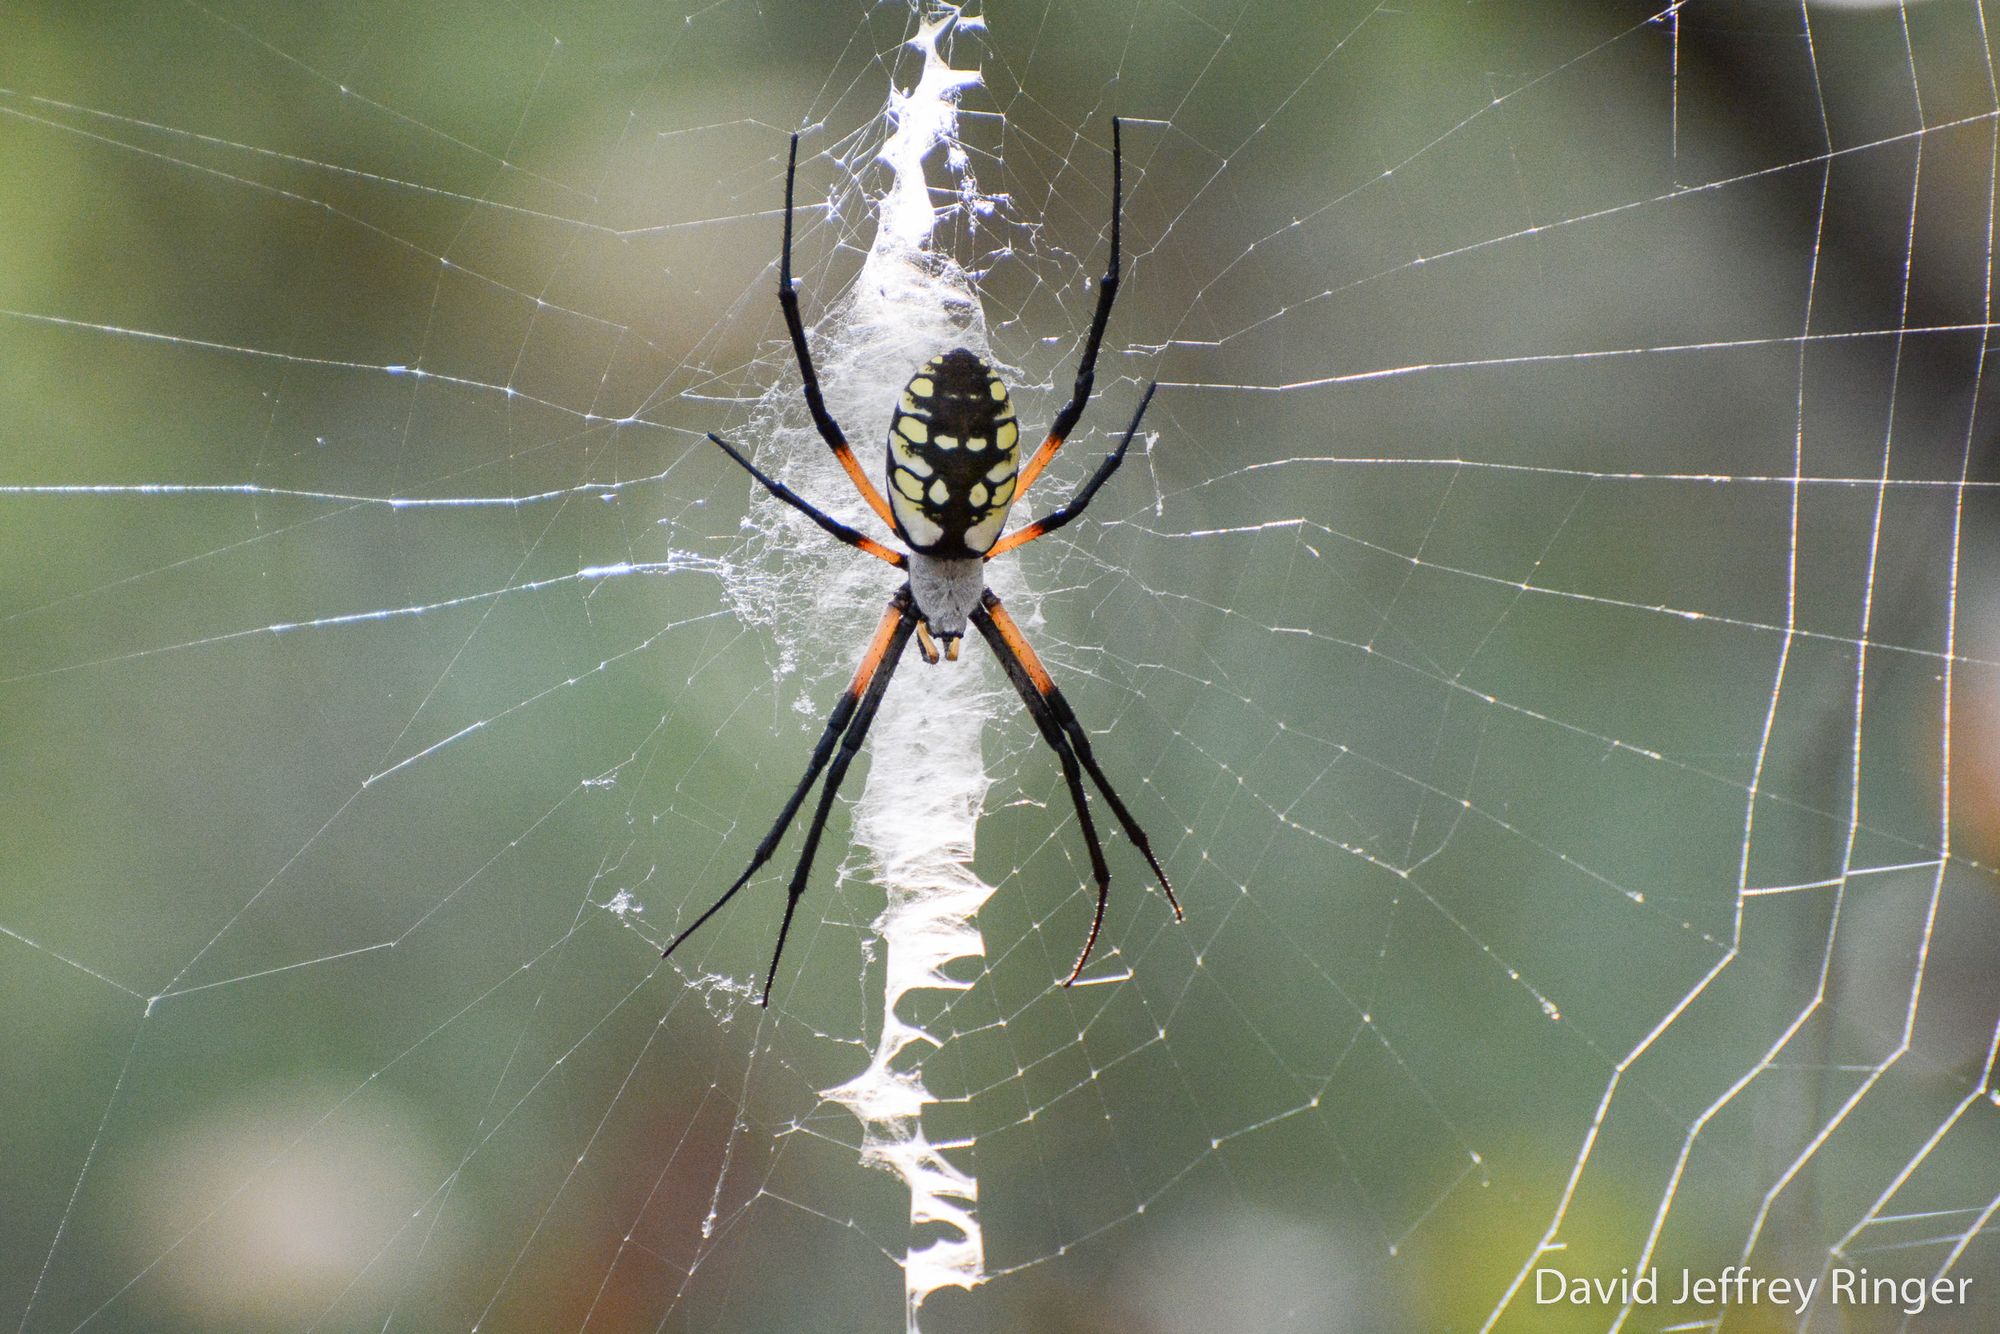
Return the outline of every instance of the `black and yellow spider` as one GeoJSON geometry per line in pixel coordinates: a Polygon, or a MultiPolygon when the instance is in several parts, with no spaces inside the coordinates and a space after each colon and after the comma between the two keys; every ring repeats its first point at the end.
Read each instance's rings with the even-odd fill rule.
{"type": "Polygon", "coordinates": [[[1020,465],[1019,432],[1006,388],[979,355],[960,347],[926,362],[907,384],[892,420],[887,449],[889,496],[886,501],[863,470],[824,403],[806,337],[791,271],[793,196],[798,141],[793,134],[787,172],[779,299],[802,374],[804,396],[815,426],[869,507],[894,530],[908,554],[892,549],[824,513],[764,473],[717,434],[708,437],[770,492],[836,538],[909,574],[891,599],[852,680],[833,709],[802,778],[740,877],[662,951],[668,957],[739,892],[773,852],[823,768],[828,775],[797,864],[760,1004],[767,1005],[780,957],[838,788],[866,735],[900,657],[913,632],[926,663],[954,660],[968,620],[986,639],[1060,763],[1088,847],[1097,893],[1095,916],[1066,986],[1076,982],[1094,949],[1107,905],[1109,874],[1078,769],[1089,772],[1125,832],[1154,871],[1178,921],[1182,911],[1148,839],[1095,760],[1086,733],[1031,646],[983,578],[982,563],[1059,528],[1080,514],[1122,461],[1155,389],[1149,384],[1120,442],[1068,504],[1002,538],[1000,534],[1011,505],[1029,487],[1075,427],[1093,390],[1094,365],[1119,284],[1122,165],[1118,119],[1113,119],[1110,257],[1070,398],[1032,458],[1020,465]]]}

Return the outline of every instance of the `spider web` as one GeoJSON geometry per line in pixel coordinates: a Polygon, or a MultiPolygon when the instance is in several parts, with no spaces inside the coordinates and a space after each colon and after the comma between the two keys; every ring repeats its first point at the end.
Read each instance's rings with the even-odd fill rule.
{"type": "Polygon", "coordinates": [[[0,981],[7,1001],[0,1288],[20,1330],[831,1328],[1663,1328],[1985,1328],[1999,1299],[2000,563],[1986,380],[2000,109],[1985,5],[1212,5],[1005,6],[930,30],[907,7],[567,5],[16,9],[0,47],[0,544],[0,981]],[[843,518],[868,520],[808,430],[773,293],[787,132],[802,128],[798,278],[831,403],[872,465],[893,389],[924,354],[967,341],[1004,367],[1029,435],[1060,406],[1103,271],[1111,115],[1125,116],[1127,273],[1089,414],[1029,508],[1072,494],[1156,377],[1146,434],[1085,517],[993,570],[1174,877],[1189,918],[1178,926],[1107,819],[1114,894],[1088,985],[1059,990],[1090,916],[1089,864],[1056,767],[980,644],[955,666],[906,662],[824,842],[768,1011],[755,1006],[798,833],[739,901],[664,965],[658,949],[738,873],[795,780],[894,578],[764,498],[701,436],[717,429],[843,518]],[[839,1096],[877,1060],[898,944],[877,937],[885,896],[929,875],[984,898],[931,981],[892,1003],[925,1105],[869,1130],[839,1096]],[[889,287],[877,262],[898,175],[880,153],[918,110],[953,140],[925,162],[935,227],[889,287]],[[1679,1279],[1738,1266],[1821,1283],[1811,1304],[1674,1304],[1679,1279]],[[1968,1280],[1968,1306],[1835,1305],[1834,1274],[1968,1280]],[[1609,1280],[1658,1268],[1663,1301],[1541,1302],[1538,1270],[1609,1280]],[[938,68],[978,74],[906,102],[938,68]]]}

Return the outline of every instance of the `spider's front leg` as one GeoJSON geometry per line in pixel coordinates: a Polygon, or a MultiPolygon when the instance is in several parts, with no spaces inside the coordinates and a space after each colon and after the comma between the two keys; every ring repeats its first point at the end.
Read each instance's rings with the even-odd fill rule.
{"type": "Polygon", "coordinates": [[[832,710],[804,774],[769,831],[760,842],[748,866],[729,888],[666,946],[661,957],[670,957],[684,942],[720,911],[771,857],[821,771],[832,765],[788,892],[788,900],[760,1003],[767,1006],[778,963],[834,798],[847,769],[863,741],[918,616],[907,583],[892,598],[850,684],[832,710]]]}
{"type": "Polygon", "coordinates": [[[1178,921],[1185,919],[1183,911],[1144,831],[1112,787],[1093,754],[1087,734],[1034,651],[997,596],[987,589],[971,618],[993,650],[1049,746],[1058,756],[1089,852],[1098,896],[1094,916],[1082,951],[1063,986],[1074,985],[1091,956],[1100,932],[1108,900],[1109,873],[1078,771],[1079,763],[1091,776],[1129,838],[1150,865],[1178,921]]]}

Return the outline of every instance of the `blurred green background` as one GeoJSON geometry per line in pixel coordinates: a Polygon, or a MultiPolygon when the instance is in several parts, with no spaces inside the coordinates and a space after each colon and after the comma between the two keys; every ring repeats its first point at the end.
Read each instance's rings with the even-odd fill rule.
{"type": "MultiPolygon", "coordinates": [[[[1987,354],[1998,98],[1983,6],[1209,3],[995,4],[953,56],[982,70],[962,130],[983,214],[936,194],[1030,423],[1054,413],[1101,265],[1108,116],[1128,116],[1127,277],[1087,430],[1051,475],[1074,486],[1149,376],[1157,437],[1075,527],[1025,553],[1045,654],[1166,855],[1190,918],[1176,929],[1118,845],[1103,987],[1055,991],[1087,918],[1086,865],[1054,766],[1022,718],[980,738],[995,778],[976,863],[995,885],[972,989],[917,1005],[947,1039],[928,1059],[932,1138],[970,1138],[991,1282],[924,1307],[933,1330],[1602,1328],[1618,1309],[1535,1306],[1527,1266],[1815,1275],[1831,1263],[1973,1278],[1974,1305],[1914,1327],[1990,1329],[2000,1306],[1994,1045],[2000,1000],[2000,589],[1987,354]]],[[[863,935],[881,897],[837,814],[768,1016],[704,975],[759,976],[776,885],[663,967],[657,944],[747,858],[849,667],[858,635],[741,527],[749,487],[700,438],[795,384],[771,295],[786,132],[805,126],[800,267],[810,321],[858,271],[889,87],[914,76],[907,8],[805,4],[262,5],[9,5],[0,18],[0,1305],[22,1330],[895,1329],[910,1231],[902,1186],[857,1162],[853,1119],[816,1096],[865,1064],[881,983],[863,935]]],[[[1725,1328],[1893,1328],[1899,1311],[1734,1309],[1725,1328]]],[[[1626,1329],[1714,1316],[1642,1307],[1626,1329]]]]}

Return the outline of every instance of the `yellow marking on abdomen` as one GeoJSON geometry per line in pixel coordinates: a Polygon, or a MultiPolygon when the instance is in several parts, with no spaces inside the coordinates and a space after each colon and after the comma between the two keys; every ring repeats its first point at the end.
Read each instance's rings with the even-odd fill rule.
{"type": "Polygon", "coordinates": [[[983,553],[992,548],[1007,515],[1003,506],[988,510],[985,515],[967,528],[963,540],[968,550],[977,553],[983,553]]]}
{"type": "Polygon", "coordinates": [[[943,535],[942,526],[917,509],[902,504],[899,497],[895,507],[895,514],[912,544],[919,548],[930,547],[939,542],[943,535]]]}

